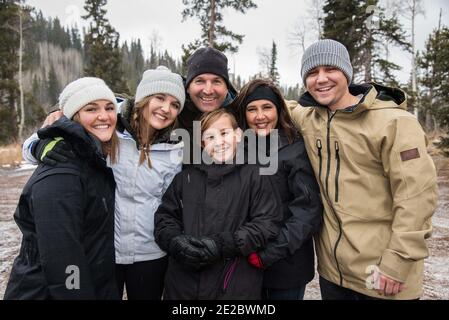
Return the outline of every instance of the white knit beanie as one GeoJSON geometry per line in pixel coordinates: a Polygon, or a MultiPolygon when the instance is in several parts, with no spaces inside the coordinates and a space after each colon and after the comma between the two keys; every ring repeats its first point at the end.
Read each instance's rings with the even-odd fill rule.
{"type": "Polygon", "coordinates": [[[337,41],[329,39],[324,39],[316,42],[307,48],[302,57],[301,75],[304,85],[306,84],[306,78],[309,72],[316,67],[321,66],[333,66],[341,70],[348,80],[348,85],[352,82],[353,70],[349,54],[345,46],[341,43],[337,41]]]}
{"type": "Polygon", "coordinates": [[[83,107],[89,103],[98,100],[107,100],[112,102],[116,107],[116,112],[118,108],[114,93],[111,90],[102,79],[91,77],[83,77],[70,83],[64,88],[59,97],[59,106],[65,116],[70,119],[83,107]]]}
{"type": "Polygon", "coordinates": [[[146,97],[158,93],[169,94],[173,96],[179,100],[181,107],[179,111],[180,113],[184,105],[185,99],[185,90],[182,78],[179,74],[171,72],[167,67],[163,66],[159,66],[155,69],[151,69],[147,70],[143,73],[142,79],[139,84],[136,91],[135,100],[136,103],[141,101],[146,97]]]}

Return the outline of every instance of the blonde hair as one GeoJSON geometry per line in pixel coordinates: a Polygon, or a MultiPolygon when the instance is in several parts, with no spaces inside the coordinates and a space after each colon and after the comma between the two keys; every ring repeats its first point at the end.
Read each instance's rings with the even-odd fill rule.
{"type": "MultiPolygon", "coordinates": [[[[224,116],[228,117],[231,123],[232,128],[235,130],[238,128],[238,124],[234,115],[229,112],[224,108],[219,108],[219,109],[209,112],[205,113],[201,116],[200,121],[201,132],[200,139],[206,130],[210,128],[213,124],[214,123],[222,117],[224,116]]],[[[202,140],[200,140],[200,145],[202,145],[202,140]]]]}
{"type": "Polygon", "coordinates": [[[154,95],[151,95],[144,98],[135,104],[132,112],[130,124],[135,133],[138,140],[139,147],[140,151],[139,164],[140,166],[146,159],[148,164],[149,168],[152,168],[150,156],[150,148],[153,143],[157,138],[168,130],[170,130],[177,125],[177,120],[176,118],[172,125],[164,129],[160,130],[156,130],[151,128],[144,116],[145,111],[151,100],[153,99],[154,95]]]}

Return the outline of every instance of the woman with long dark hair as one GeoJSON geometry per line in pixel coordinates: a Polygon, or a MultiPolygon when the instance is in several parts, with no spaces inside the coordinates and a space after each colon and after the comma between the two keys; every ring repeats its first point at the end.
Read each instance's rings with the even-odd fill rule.
{"type": "MultiPolygon", "coordinates": [[[[264,298],[269,299],[303,299],[306,284],[314,278],[314,256],[312,235],[318,231],[322,221],[322,205],[319,193],[319,188],[307,155],[303,140],[295,128],[280,90],[270,80],[262,79],[255,79],[244,86],[230,108],[236,115],[240,126],[243,130],[252,129],[256,135],[269,139],[276,129],[278,136],[278,150],[266,150],[272,155],[277,152],[278,170],[272,179],[281,197],[284,217],[281,231],[275,240],[270,241],[264,249],[249,256],[248,260],[254,267],[264,269],[264,298]]],[[[248,145],[248,152],[256,152],[248,145]]]]}

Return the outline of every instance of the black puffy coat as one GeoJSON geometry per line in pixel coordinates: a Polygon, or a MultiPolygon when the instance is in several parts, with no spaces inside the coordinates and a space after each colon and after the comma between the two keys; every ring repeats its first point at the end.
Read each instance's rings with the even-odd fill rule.
{"type": "Polygon", "coordinates": [[[277,238],[269,242],[265,249],[259,253],[263,262],[267,267],[264,277],[264,287],[274,289],[286,289],[302,287],[314,278],[314,252],[312,235],[318,231],[322,223],[323,206],[320,197],[320,192],[305,147],[303,138],[298,136],[290,145],[283,131],[279,129],[278,160],[278,170],[272,178],[275,188],[282,200],[283,224],[277,238]]]}
{"type": "Polygon", "coordinates": [[[64,117],[49,127],[39,130],[39,138],[62,137],[71,145],[76,157],[52,167],[41,163],[37,168],[23,189],[14,217],[23,235],[20,253],[14,262],[4,299],[119,299],[115,281],[114,222],[114,200],[115,184],[112,171],[108,168],[99,148],[99,141],[87,134],[81,125],[64,117]],[[79,289],[68,289],[66,284],[77,285],[76,275],[79,275],[79,289]]]}
{"type": "Polygon", "coordinates": [[[247,262],[247,255],[263,248],[269,240],[277,235],[282,215],[280,208],[280,199],[276,196],[269,178],[259,175],[259,167],[249,165],[203,165],[191,165],[177,175],[163,197],[162,202],[155,215],[155,238],[160,247],[167,251],[171,240],[182,233],[199,237],[219,235],[223,242],[224,258],[211,266],[199,271],[186,270],[179,262],[170,257],[168,270],[166,275],[164,299],[261,299],[263,271],[255,268],[247,262]]]}

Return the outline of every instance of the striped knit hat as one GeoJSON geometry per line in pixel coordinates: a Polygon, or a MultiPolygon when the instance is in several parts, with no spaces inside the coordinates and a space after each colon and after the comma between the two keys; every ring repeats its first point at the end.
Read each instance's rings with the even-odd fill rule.
{"type": "Polygon", "coordinates": [[[302,57],[301,75],[304,85],[306,84],[306,78],[309,72],[316,67],[321,66],[333,66],[341,70],[345,75],[348,81],[348,85],[352,82],[353,70],[349,54],[345,46],[337,41],[329,39],[324,39],[316,42],[307,48],[302,57]]]}

